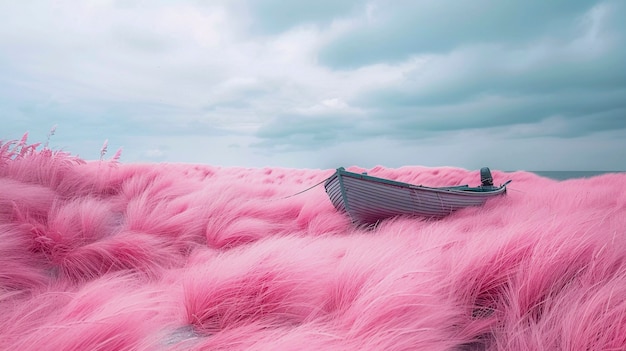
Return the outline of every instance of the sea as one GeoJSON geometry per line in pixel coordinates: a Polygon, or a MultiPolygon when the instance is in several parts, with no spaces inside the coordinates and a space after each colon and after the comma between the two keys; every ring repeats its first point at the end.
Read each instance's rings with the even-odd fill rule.
{"type": "Polygon", "coordinates": [[[599,175],[610,173],[626,173],[626,171],[531,171],[531,172],[539,175],[545,177],[557,180],[563,180],[581,178],[587,178],[599,175]]]}

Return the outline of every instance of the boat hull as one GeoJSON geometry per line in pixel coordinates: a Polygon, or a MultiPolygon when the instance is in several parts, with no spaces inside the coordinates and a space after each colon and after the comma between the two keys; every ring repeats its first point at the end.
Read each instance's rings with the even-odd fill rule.
{"type": "Polygon", "coordinates": [[[384,219],[401,215],[425,217],[430,218],[442,218],[462,208],[473,206],[482,206],[488,199],[506,193],[506,185],[498,187],[491,186],[471,188],[467,186],[460,186],[435,188],[413,185],[346,171],[341,167],[325,183],[326,192],[334,206],[337,210],[347,213],[355,224],[360,225],[374,224],[384,219]]]}

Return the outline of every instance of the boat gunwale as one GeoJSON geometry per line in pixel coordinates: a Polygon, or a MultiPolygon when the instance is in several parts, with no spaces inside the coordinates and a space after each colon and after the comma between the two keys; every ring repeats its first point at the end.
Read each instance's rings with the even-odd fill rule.
{"type": "MultiPolygon", "coordinates": [[[[467,185],[463,185],[444,187],[431,187],[420,185],[416,185],[377,177],[348,171],[344,167],[336,168],[336,173],[328,179],[326,183],[330,182],[334,176],[338,177],[340,182],[343,183],[341,178],[345,176],[358,179],[409,189],[430,191],[448,194],[453,194],[469,196],[484,195],[494,195],[506,190],[506,186],[510,181],[507,182],[497,187],[496,186],[484,187],[470,187],[467,185]]],[[[341,183],[342,193],[345,191],[341,183]]]]}

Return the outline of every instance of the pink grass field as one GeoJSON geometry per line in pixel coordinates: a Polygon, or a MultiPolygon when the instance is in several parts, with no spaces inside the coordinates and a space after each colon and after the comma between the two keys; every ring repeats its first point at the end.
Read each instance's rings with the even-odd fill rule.
{"type": "MultiPolygon", "coordinates": [[[[613,174],[559,182],[525,172],[505,173],[492,169],[496,184],[512,179],[507,195],[488,202],[485,206],[465,209],[436,222],[402,217],[385,221],[375,230],[356,229],[345,215],[334,210],[322,186],[288,197],[329,177],[335,170],[225,168],[186,164],[124,164],[110,160],[87,162],[67,154],[23,142],[0,143],[0,350],[626,350],[626,174],[613,174]]],[[[396,169],[377,168],[367,170],[370,175],[430,186],[462,184],[479,185],[478,171],[413,166],[396,169]]]]}

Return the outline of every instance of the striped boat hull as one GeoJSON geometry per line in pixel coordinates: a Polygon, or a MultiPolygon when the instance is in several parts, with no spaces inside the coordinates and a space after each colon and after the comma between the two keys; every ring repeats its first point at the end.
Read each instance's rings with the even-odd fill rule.
{"type": "Polygon", "coordinates": [[[347,213],[356,225],[370,225],[384,219],[401,215],[416,216],[430,218],[442,218],[461,208],[483,205],[488,199],[505,193],[507,183],[499,187],[489,186],[472,188],[465,186],[434,188],[413,185],[346,171],[341,167],[325,183],[325,188],[331,202],[337,210],[347,213]]]}

